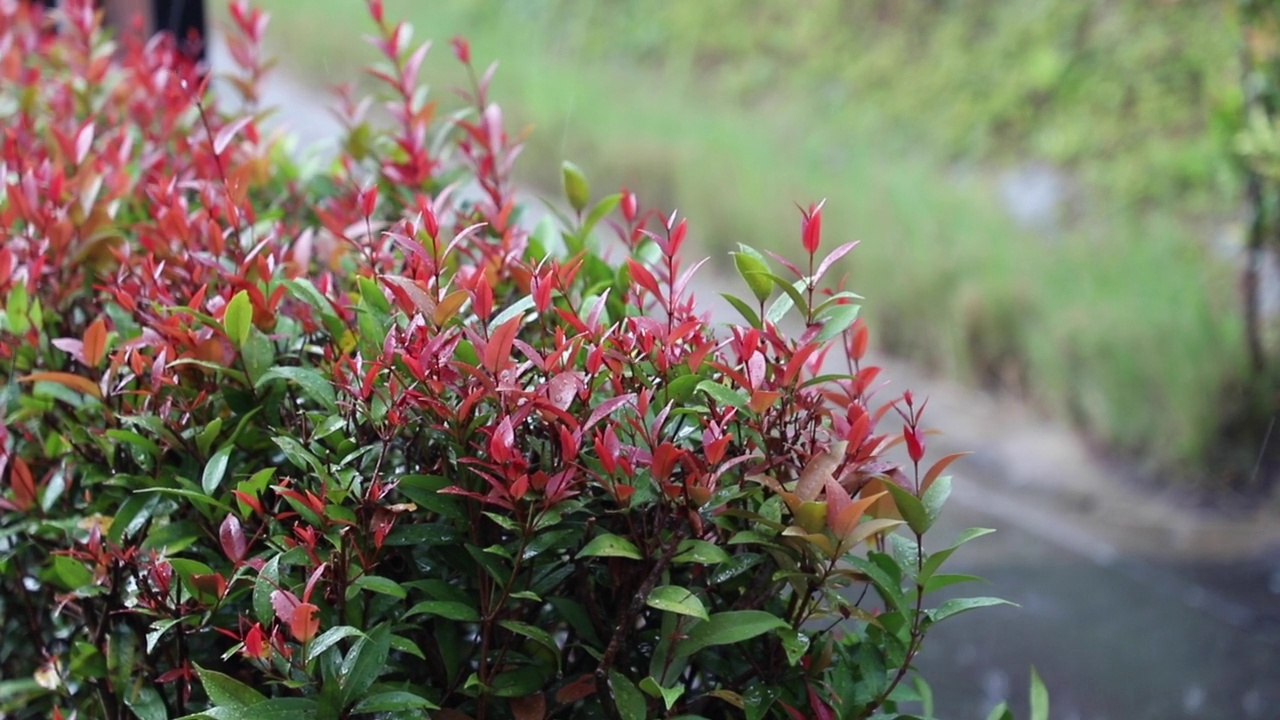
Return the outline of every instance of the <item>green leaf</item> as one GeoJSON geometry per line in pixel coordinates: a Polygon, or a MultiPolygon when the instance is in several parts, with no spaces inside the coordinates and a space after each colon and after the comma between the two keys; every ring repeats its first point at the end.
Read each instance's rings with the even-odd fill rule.
{"type": "Polygon", "coordinates": [[[584,174],[578,166],[568,161],[564,161],[562,165],[562,178],[565,196],[573,209],[580,215],[589,202],[590,194],[589,186],[584,174]]]}
{"type": "Polygon", "coordinates": [[[367,307],[375,311],[381,316],[385,317],[393,311],[393,307],[382,287],[372,278],[362,276],[357,278],[357,284],[361,298],[367,307]]]}
{"type": "Polygon", "coordinates": [[[241,348],[241,359],[245,367],[247,376],[250,382],[256,385],[261,378],[272,366],[275,360],[275,348],[270,339],[263,333],[255,328],[251,328],[248,338],[241,348]]]}
{"type": "Polygon", "coordinates": [[[488,332],[491,336],[496,329],[513,318],[520,316],[535,308],[535,301],[532,295],[526,295],[501,311],[492,318],[488,326],[488,332]]]}
{"type": "Polygon", "coordinates": [[[178,720],[317,720],[317,701],[307,698],[276,698],[247,707],[215,707],[199,713],[186,716],[178,720]]]}
{"type": "Polygon", "coordinates": [[[672,709],[684,692],[684,689],[680,684],[673,687],[663,687],[651,675],[640,682],[639,688],[653,697],[662,699],[665,707],[668,711],[672,709]]]}
{"type": "Polygon", "coordinates": [[[620,557],[638,560],[644,559],[638,548],[630,541],[617,535],[606,533],[595,537],[578,553],[578,557],[620,557]]]}
{"type": "Polygon", "coordinates": [[[927,522],[931,526],[939,516],[943,507],[951,492],[952,486],[952,476],[941,476],[936,478],[922,496],[921,500],[926,516],[927,522]]]}
{"type": "Polygon", "coordinates": [[[170,618],[154,621],[151,626],[145,637],[147,654],[153,652],[156,644],[166,631],[175,625],[182,622],[186,618],[170,618]]]}
{"type": "Polygon", "coordinates": [[[323,463],[301,443],[293,437],[281,435],[272,439],[273,443],[283,452],[288,460],[300,470],[311,470],[318,474],[324,474],[323,463]]]}
{"type": "Polygon", "coordinates": [[[776,299],[770,306],[766,312],[766,321],[775,324],[780,321],[793,306],[799,307],[803,315],[808,316],[808,307],[801,292],[808,287],[804,278],[791,283],[776,275],[770,274],[770,278],[774,283],[783,289],[784,295],[776,299]]]}
{"type": "MultiPolygon", "coordinates": [[[[169,554],[176,554],[189,547],[204,535],[200,527],[194,520],[181,520],[153,529],[149,532],[140,547],[144,550],[159,550],[169,554]]],[[[187,492],[174,489],[157,488],[138,490],[144,492],[152,491],[163,494],[183,494],[187,492]]],[[[198,498],[207,502],[207,498],[191,493],[192,500],[198,498]]]]}
{"type": "Polygon", "coordinates": [[[1014,716],[1008,708],[1006,703],[1002,702],[995,707],[987,717],[987,720],[1015,720],[1014,716]]]}
{"type": "Polygon", "coordinates": [[[673,559],[673,563],[694,563],[708,565],[713,565],[727,562],[730,558],[727,552],[717,545],[708,541],[697,539],[689,539],[681,542],[678,548],[678,553],[673,559]]]}
{"type": "Polygon", "coordinates": [[[944,574],[933,574],[924,584],[924,591],[926,594],[935,592],[949,586],[967,582],[985,582],[985,579],[978,576],[967,574],[944,574]]]}
{"type": "Polygon", "coordinates": [[[621,193],[615,193],[599,199],[589,212],[586,219],[583,224],[583,234],[589,234],[596,224],[614,210],[619,204],[622,197],[621,193]]]}
{"type": "Polygon", "coordinates": [[[721,293],[721,296],[741,314],[752,328],[760,329],[762,325],[756,310],[752,308],[745,302],[736,296],[726,293],[721,293]]]}
{"type": "Polygon", "coordinates": [[[233,448],[232,444],[221,447],[210,459],[205,466],[202,476],[202,488],[206,494],[213,495],[220,485],[226,472],[230,454],[233,448]]]}
{"type": "Polygon", "coordinates": [[[933,693],[931,688],[924,678],[917,675],[914,678],[914,684],[922,706],[923,714],[927,717],[932,717],[934,714],[934,702],[933,693]]]}
{"type": "Polygon", "coordinates": [[[502,620],[498,625],[512,632],[526,637],[545,648],[556,658],[557,666],[559,665],[561,651],[556,642],[547,631],[527,623],[511,620],[502,620]]]}
{"type": "MultiPolygon", "coordinates": [[[[232,508],[227,504],[212,498],[200,491],[183,488],[142,488],[134,491],[135,494],[153,494],[180,497],[192,500],[203,512],[208,508],[216,508],[228,513],[232,512],[232,508]]],[[[154,546],[156,542],[156,533],[161,530],[153,530],[144,542],[144,546],[154,546]]],[[[172,552],[177,552],[178,548],[171,547],[172,552]]],[[[173,527],[173,525],[168,525],[163,528],[173,527]]]]}
{"type": "Polygon", "coordinates": [[[500,697],[526,697],[540,690],[547,681],[547,669],[527,664],[499,674],[493,677],[489,686],[493,695],[500,697]]]}
{"type": "Polygon", "coordinates": [[[958,614],[979,608],[1002,605],[1017,606],[1015,604],[1003,599],[992,597],[976,597],[972,598],[961,598],[944,601],[938,608],[929,611],[930,616],[935,623],[958,614]]]}
{"type": "Polygon", "coordinates": [[[623,720],[648,720],[647,703],[643,695],[630,680],[616,671],[610,670],[609,675],[609,685],[614,697],[614,701],[623,720]]]}
{"type": "Polygon", "coordinates": [[[927,531],[931,524],[923,505],[915,495],[892,482],[885,482],[884,485],[892,496],[899,511],[911,530],[917,534],[923,534],[927,531]]]}
{"type": "Polygon", "coordinates": [[[42,574],[45,580],[52,580],[66,591],[77,591],[93,583],[93,572],[81,562],[64,555],[54,555],[51,563],[42,574]]]}
{"type": "Polygon", "coordinates": [[[255,388],[260,388],[265,384],[273,380],[280,379],[296,383],[306,395],[332,413],[337,411],[336,397],[333,387],[330,382],[313,369],[293,366],[278,366],[272,368],[262,375],[255,384],[255,388]]]}
{"type": "Polygon", "coordinates": [[[705,620],[709,620],[705,607],[699,598],[686,588],[668,585],[653,588],[646,600],[646,604],[656,609],[690,616],[705,620]]]}
{"type": "Polygon", "coordinates": [[[202,456],[208,454],[211,447],[221,430],[223,422],[222,417],[216,417],[196,435],[197,448],[202,456]]]}
{"type": "Polygon", "coordinates": [[[1030,704],[1030,720],[1049,720],[1050,701],[1048,691],[1036,669],[1032,667],[1031,671],[1030,704]]]}
{"type": "Polygon", "coordinates": [[[478,622],[480,618],[478,611],[466,604],[456,601],[431,600],[418,602],[409,609],[403,617],[405,619],[420,614],[428,614],[459,622],[478,622]]]}
{"type": "Polygon", "coordinates": [[[708,646],[734,644],[745,641],[777,629],[789,627],[782,619],[768,612],[755,610],[721,612],[711,615],[708,620],[693,626],[686,637],[676,647],[676,656],[686,656],[691,655],[708,646]]]}
{"type": "Polygon", "coordinates": [[[407,593],[403,587],[395,581],[385,577],[369,575],[362,575],[351,585],[367,590],[399,599],[407,598],[407,593]]]}
{"type": "Polygon", "coordinates": [[[279,587],[279,575],[280,555],[274,555],[263,566],[255,582],[252,596],[252,600],[255,616],[264,625],[270,623],[275,617],[274,609],[271,602],[271,593],[279,587]]]}
{"type": "Polygon", "coordinates": [[[224,674],[203,668],[197,665],[196,669],[203,687],[211,702],[216,706],[239,709],[246,709],[268,699],[256,690],[224,674]]]}
{"type": "Polygon", "coordinates": [[[705,393],[721,405],[728,405],[744,411],[749,411],[749,401],[744,395],[726,386],[712,380],[704,380],[697,385],[697,389],[705,393]]]}
{"type": "Polygon", "coordinates": [[[310,305],[319,315],[326,330],[334,340],[340,340],[346,332],[346,327],[342,321],[336,314],[327,298],[306,278],[299,278],[284,281],[294,296],[310,305]]]}
{"type": "Polygon", "coordinates": [[[806,633],[787,627],[777,631],[790,666],[794,667],[798,664],[808,650],[811,642],[810,637],[806,633]]]}
{"type": "Polygon", "coordinates": [[[344,706],[367,691],[380,674],[385,670],[390,648],[390,627],[385,623],[375,628],[353,646],[345,658],[339,671],[342,687],[342,694],[344,706]]]}
{"type": "Polygon", "coordinates": [[[9,329],[14,335],[25,335],[30,328],[31,324],[28,317],[29,307],[29,296],[24,282],[15,282],[11,287],[6,300],[5,310],[9,329]]]}
{"type": "Polygon", "coordinates": [[[833,305],[826,316],[822,329],[816,337],[816,342],[824,343],[840,335],[854,324],[859,314],[860,306],[855,304],[833,305]]]}
{"type": "Polygon", "coordinates": [[[895,610],[902,611],[905,605],[905,599],[900,584],[893,579],[883,568],[866,558],[854,556],[844,558],[849,564],[869,577],[878,591],[888,604],[895,610]]]}
{"type": "Polygon", "coordinates": [[[952,546],[936,552],[928,556],[920,572],[919,581],[923,583],[940,568],[943,563],[962,545],[981,536],[993,533],[996,530],[985,528],[972,528],[963,532],[952,546]]]}
{"type": "Polygon", "coordinates": [[[144,684],[130,691],[126,691],[124,695],[125,704],[132,712],[136,720],[169,720],[164,700],[156,688],[150,685],[144,684]]]}
{"type": "Polygon", "coordinates": [[[416,709],[439,709],[437,705],[418,695],[402,691],[388,691],[370,695],[359,701],[353,708],[353,712],[357,714],[378,713],[396,713],[416,709]]]}
{"type": "Polygon", "coordinates": [[[349,626],[336,626],[314,638],[309,645],[305,662],[309,663],[343,639],[349,637],[367,637],[359,629],[349,626]]]}
{"type": "Polygon", "coordinates": [[[110,438],[130,445],[142,451],[154,459],[159,457],[161,451],[158,445],[152,440],[132,431],[117,429],[110,429],[105,431],[104,435],[110,438]]]}
{"type": "Polygon", "coordinates": [[[237,349],[241,348],[247,339],[252,325],[253,308],[247,291],[241,290],[235,294],[226,306],[223,321],[223,328],[228,338],[237,349]]]}
{"type": "Polygon", "coordinates": [[[763,303],[772,295],[773,283],[768,265],[759,253],[744,245],[740,245],[742,251],[732,253],[737,271],[746,283],[758,302],[763,303]]]}

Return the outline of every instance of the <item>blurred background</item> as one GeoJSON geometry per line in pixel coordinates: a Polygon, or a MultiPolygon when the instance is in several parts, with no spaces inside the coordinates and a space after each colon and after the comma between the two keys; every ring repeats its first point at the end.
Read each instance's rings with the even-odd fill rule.
{"type": "MultiPolygon", "coordinates": [[[[477,65],[500,62],[493,90],[512,130],[531,129],[519,176],[532,189],[556,196],[562,159],[582,165],[599,194],[626,185],[652,206],[688,215],[702,253],[722,256],[739,241],[785,253],[797,246],[800,204],[827,198],[827,242],[862,241],[846,265],[894,377],[938,398],[934,420],[956,447],[979,450],[962,472],[969,482],[940,537],[973,524],[1002,528],[968,556],[969,568],[1023,607],[975,613],[932,636],[920,664],[934,681],[940,717],[980,718],[1004,696],[1023,708],[1028,667],[1037,665],[1052,693],[1056,718],[1280,718],[1280,508],[1273,489],[1280,465],[1280,431],[1273,434],[1280,374],[1280,263],[1276,262],[1280,140],[1272,119],[1280,107],[1280,11],[1274,2],[1206,0],[489,0],[485,2],[386,0],[386,16],[412,23],[415,40],[436,39],[423,73],[443,111],[456,107],[449,89],[465,80],[445,41],[465,34],[477,65]]],[[[334,132],[321,102],[328,84],[359,79],[375,53],[360,36],[372,24],[360,0],[259,0],[273,15],[270,48],[282,63],[272,86],[287,122],[305,136],[334,132]]]]}

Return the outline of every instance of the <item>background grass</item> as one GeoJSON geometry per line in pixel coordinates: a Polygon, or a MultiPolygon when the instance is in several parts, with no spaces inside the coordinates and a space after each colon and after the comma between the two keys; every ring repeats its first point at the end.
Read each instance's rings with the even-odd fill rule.
{"type": "MultiPolygon", "coordinates": [[[[794,204],[828,197],[827,241],[862,240],[847,266],[887,349],[975,382],[1016,388],[1111,446],[1147,459],[1167,476],[1225,482],[1246,476],[1262,432],[1235,420],[1248,399],[1234,271],[1213,258],[1206,229],[1232,217],[1237,186],[1225,146],[1237,102],[1234,22],[1219,3],[1061,0],[900,2],[717,0],[660,3],[547,0],[430,3],[387,0],[387,16],[412,22],[416,39],[435,38],[427,73],[438,99],[462,79],[444,41],[458,33],[470,37],[476,62],[501,61],[494,92],[513,126],[534,128],[522,166],[525,182],[554,190],[561,158],[585,168],[599,194],[626,184],[651,206],[680,209],[709,252],[721,252],[741,242],[795,254],[800,223],[794,204]],[[1013,224],[998,200],[991,169],[1032,158],[1068,170],[1079,187],[1078,212],[1054,233],[1032,233],[1013,224]]],[[[275,50],[290,70],[317,83],[351,78],[374,53],[358,36],[370,26],[361,1],[269,2],[275,50]]]]}

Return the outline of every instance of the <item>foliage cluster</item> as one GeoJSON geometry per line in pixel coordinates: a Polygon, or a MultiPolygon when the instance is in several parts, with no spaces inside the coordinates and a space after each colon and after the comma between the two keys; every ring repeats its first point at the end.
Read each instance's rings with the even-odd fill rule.
{"type": "MultiPolygon", "coordinates": [[[[836,21],[811,28],[808,11],[773,17],[789,6],[740,0],[705,3],[507,3],[501,12],[480,12],[473,6],[387,1],[419,26],[466,33],[479,51],[532,59],[504,67],[496,81],[511,118],[539,129],[526,146],[525,183],[552,188],[557,157],[591,156],[594,176],[611,185],[627,184],[660,207],[677,206],[699,220],[695,240],[705,248],[729,249],[746,236],[773,250],[783,250],[794,220],[776,197],[820,197],[836,187],[846,191],[827,218],[865,242],[848,270],[861,291],[877,301],[866,309],[884,349],[960,379],[1018,392],[1103,445],[1148,461],[1162,483],[1197,482],[1215,490],[1248,480],[1267,427],[1235,414],[1250,399],[1236,268],[1219,257],[1221,229],[1203,221],[1226,222],[1235,201],[1220,190],[1236,183],[1211,181],[1231,166],[1226,153],[1208,158],[1220,120],[1229,116],[1230,94],[1237,60],[1221,6],[1209,4],[1081,3],[889,3],[902,11],[863,18],[875,31],[836,21]],[[1073,221],[1044,234],[1017,227],[1002,206],[984,161],[1023,161],[1034,143],[1010,131],[965,145],[938,138],[940,132],[970,137],[965,97],[1008,84],[1011,108],[1038,107],[1001,74],[1020,71],[1056,36],[1034,12],[1056,17],[1085,11],[1102,27],[1077,54],[1066,39],[1044,53],[1070,56],[1070,74],[1107,75],[1102,85],[1071,80],[1072,92],[1054,93],[1054,110],[1019,117],[1020,133],[1036,134],[1040,123],[1079,119],[1075,137],[1113,140],[1081,150],[1070,177],[1100,177],[1110,166],[1159,184],[1163,165],[1131,157],[1143,147],[1179,166],[1207,163],[1174,184],[1208,190],[1199,201],[1155,189],[1109,192],[1120,176],[1084,183],[1097,190],[1080,206],[1080,184],[1068,180],[1065,213],[1073,221]],[[1200,70],[1185,72],[1213,99],[1177,100],[1183,82],[1151,80],[1179,62],[1161,60],[1185,39],[1200,70]],[[1104,94],[1150,99],[1155,125],[1124,125],[1130,113],[1087,98],[1119,83],[1125,88],[1104,94]],[[714,50],[734,37],[757,38],[768,51],[714,50]],[[1011,50],[1013,60],[988,55],[988,43],[1011,50]],[[973,72],[960,83],[936,77],[973,72]],[[1226,85],[1212,79],[1221,61],[1226,85]]],[[[275,28],[291,70],[322,83],[333,68],[361,60],[361,49],[344,35],[359,9],[336,6],[322,17],[282,0],[262,0],[281,21],[275,28]]],[[[842,4],[856,14],[872,4],[842,4]]]]}
{"type": "MultiPolygon", "coordinates": [[[[910,394],[876,402],[880,370],[863,362],[868,336],[854,295],[826,277],[853,242],[821,254],[823,205],[802,212],[800,264],[742,246],[732,259],[751,295],[729,300],[743,320],[713,325],[690,292],[702,263],[683,267],[686,220],[645,207],[628,191],[593,199],[584,175],[570,163],[561,170],[568,209],[533,224],[510,179],[521,146],[488,96],[492,71],[475,72],[466,40],[451,44],[469,79],[456,109],[438,103],[419,81],[428,45],[412,45],[409,26],[385,20],[380,0],[367,3],[376,28],[376,97],[345,95],[339,110],[348,128],[341,155],[328,168],[296,164],[261,127],[256,86],[268,66],[259,50],[267,17],[237,1],[228,41],[246,111],[222,112],[167,38],[112,48],[88,0],[70,0],[53,19],[26,3],[0,3],[0,299],[0,678],[0,713],[15,717],[261,718],[430,717],[443,718],[883,718],[932,716],[927,687],[910,669],[932,626],[995,598],[932,600],[938,590],[974,579],[942,571],[948,558],[981,529],[928,553],[923,540],[948,498],[950,456],[926,462],[925,405],[910,394]],[[378,100],[393,121],[384,130],[365,117],[378,100]]],[[[1037,687],[1032,704],[1043,718],[1047,699],[1037,687]]]]}

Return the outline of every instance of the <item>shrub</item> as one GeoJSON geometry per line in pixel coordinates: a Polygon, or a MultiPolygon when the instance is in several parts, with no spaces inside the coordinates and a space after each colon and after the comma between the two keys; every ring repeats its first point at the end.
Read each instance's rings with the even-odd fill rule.
{"type": "MultiPolygon", "coordinates": [[[[16,717],[277,718],[426,715],[441,718],[866,718],[915,699],[931,715],[923,681],[904,682],[933,624],[996,599],[952,599],[931,608],[925,596],[969,577],[940,572],[957,544],[926,554],[922,541],[949,494],[948,457],[925,463],[924,403],[908,394],[876,405],[878,369],[863,362],[868,337],[852,293],[822,281],[849,243],[820,258],[822,205],[802,213],[802,265],[740,249],[733,257],[750,299],[728,298],[744,320],[714,325],[690,292],[701,264],[683,267],[686,220],[647,209],[626,190],[594,201],[581,170],[564,165],[566,209],[534,222],[535,207],[519,201],[509,173],[520,149],[487,92],[492,71],[471,74],[460,111],[448,115],[418,84],[426,46],[410,48],[408,27],[387,22],[371,0],[383,64],[374,69],[391,130],[365,119],[371,101],[341,95],[348,132],[339,158],[325,168],[297,162],[261,130],[255,83],[267,68],[258,49],[267,18],[239,3],[231,5],[233,77],[248,110],[221,112],[166,38],[112,52],[87,1],[66,2],[56,35],[28,4],[0,3],[0,115],[4,115],[0,195],[0,357],[3,361],[0,522],[0,711],[16,717]],[[902,432],[876,430],[891,415],[902,432]]],[[[469,46],[459,38],[452,50],[470,70],[469,46]]]]}

